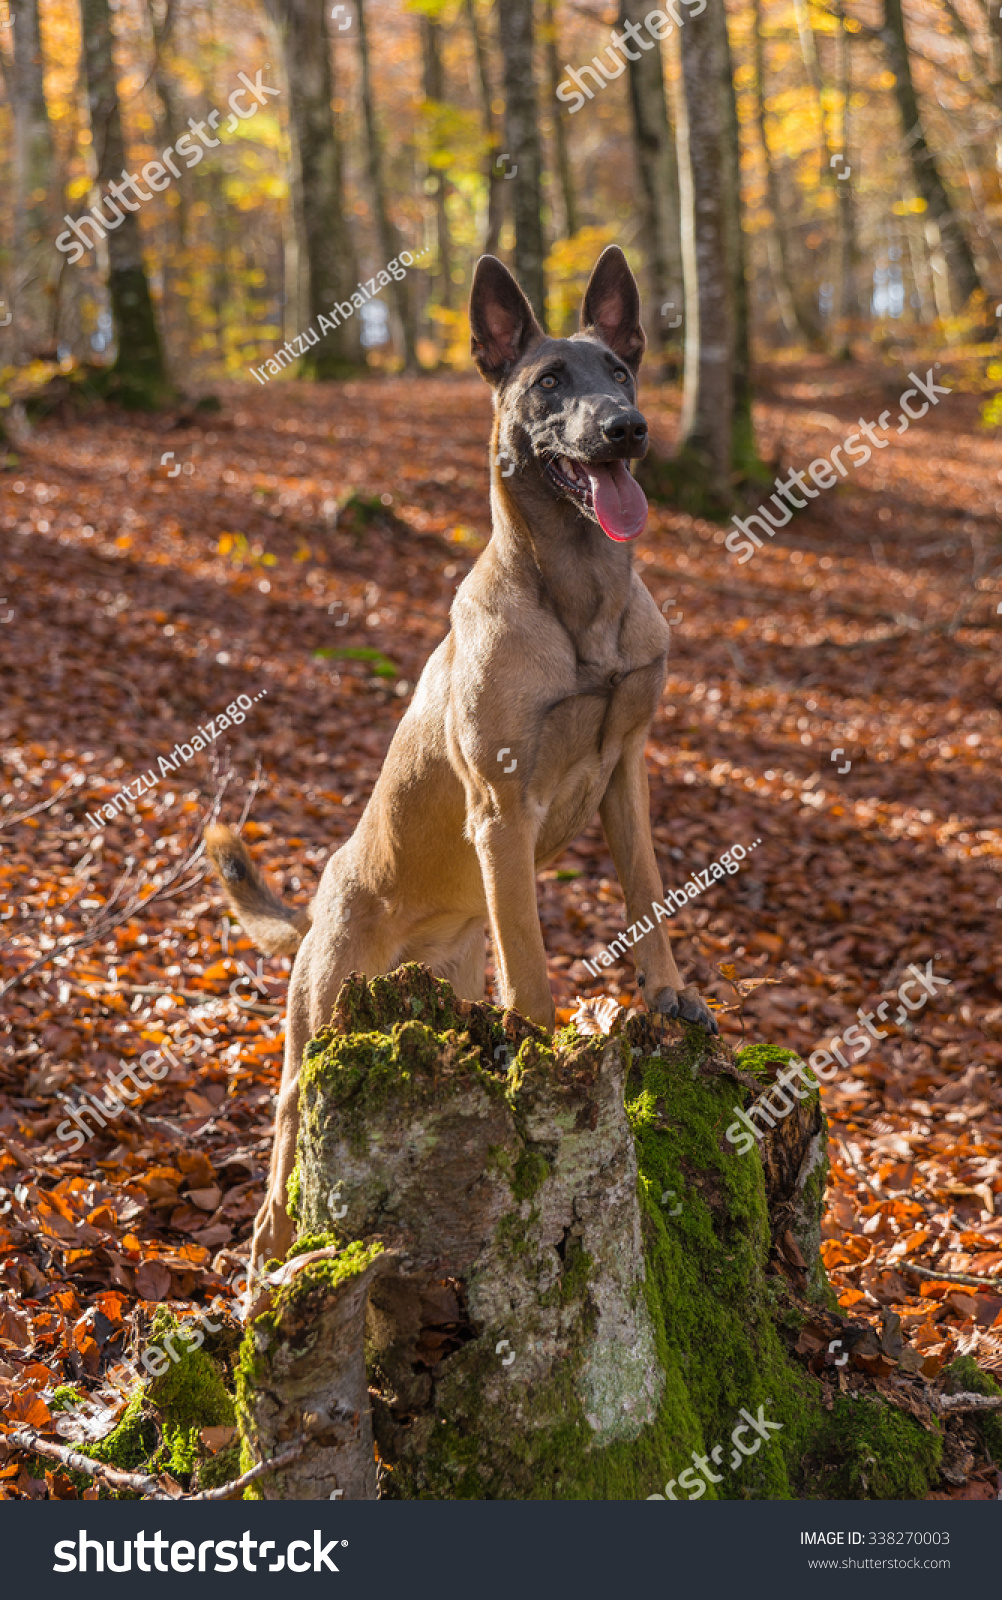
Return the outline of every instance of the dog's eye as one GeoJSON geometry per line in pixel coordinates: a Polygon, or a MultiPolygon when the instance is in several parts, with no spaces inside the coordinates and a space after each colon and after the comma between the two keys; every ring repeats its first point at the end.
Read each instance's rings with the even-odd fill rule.
{"type": "Polygon", "coordinates": [[[539,381],[539,386],[545,389],[552,389],[556,387],[558,380],[554,375],[549,373],[543,375],[539,381]]]}
{"type": "Polygon", "coordinates": [[[616,382],[624,383],[628,381],[628,373],[623,369],[617,369],[613,375],[616,382]]]}

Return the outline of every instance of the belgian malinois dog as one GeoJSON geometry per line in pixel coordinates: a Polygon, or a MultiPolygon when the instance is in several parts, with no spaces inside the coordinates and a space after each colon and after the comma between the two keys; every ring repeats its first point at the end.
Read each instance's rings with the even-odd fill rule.
{"type": "MultiPolygon", "coordinates": [[[[294,1236],[286,1205],[298,1129],[298,1076],[306,1042],[329,1019],[340,985],[353,970],[371,977],[411,960],[424,963],[466,999],[485,998],[485,919],[493,941],[501,1002],[551,1030],[555,1017],[536,902],[535,873],[560,855],[598,810],[626,899],[628,924],[647,914],[663,893],[650,830],[644,742],[665,683],[669,628],[633,566],[631,546],[646,526],[647,503],[627,464],[646,453],[649,432],[636,403],[637,374],[645,346],[637,287],[621,249],[610,246],[594,267],[582,306],[579,331],[570,338],[547,338],[515,280],[499,260],[485,255],[475,270],[470,309],[473,359],[494,392],[491,486],[493,536],[455,596],[449,633],[427,662],[354,835],[329,859],[310,910],[293,911],[269,887],[235,832],[216,826],[207,833],[208,850],[243,928],[267,954],[296,954],[289,990],[285,1058],[268,1192],[255,1224],[251,1262],[284,1255],[294,1236]]],[[[634,963],[650,1011],[718,1030],[694,986],[683,988],[667,935],[660,922],[636,944],[634,963]]]]}

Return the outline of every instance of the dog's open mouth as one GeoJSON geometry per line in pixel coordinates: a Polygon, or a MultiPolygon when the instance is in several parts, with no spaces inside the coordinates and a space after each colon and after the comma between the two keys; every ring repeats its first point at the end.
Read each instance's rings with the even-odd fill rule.
{"type": "Polygon", "coordinates": [[[648,505],[645,495],[623,459],[600,463],[575,461],[566,456],[559,456],[548,464],[546,471],[552,482],[598,521],[606,535],[617,542],[632,541],[643,532],[648,517],[648,505]]]}

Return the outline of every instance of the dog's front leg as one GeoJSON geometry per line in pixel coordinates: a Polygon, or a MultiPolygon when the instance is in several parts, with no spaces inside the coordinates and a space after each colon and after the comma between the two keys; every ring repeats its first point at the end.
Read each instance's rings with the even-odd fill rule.
{"type": "MultiPolygon", "coordinates": [[[[644,753],[646,729],[625,743],[599,808],[602,823],[626,901],[628,927],[643,917],[651,920],[654,900],[660,901],[663,892],[650,829],[649,788],[644,753]]],[[[656,919],[652,930],[635,943],[634,964],[650,1010],[671,1016],[679,1016],[716,1034],[719,1027],[694,985],[683,987],[666,931],[656,919]]]]}
{"type": "Polygon", "coordinates": [[[509,814],[502,816],[491,814],[474,823],[473,836],[483,878],[502,1002],[552,1032],[555,1018],[536,900],[534,849],[536,835],[526,816],[509,814]]]}

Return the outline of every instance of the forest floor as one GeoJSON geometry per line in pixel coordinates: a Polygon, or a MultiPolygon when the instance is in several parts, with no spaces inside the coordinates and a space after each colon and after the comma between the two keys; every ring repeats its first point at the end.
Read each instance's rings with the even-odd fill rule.
{"type": "MultiPolygon", "coordinates": [[[[212,747],[233,764],[221,815],[237,820],[258,761],[263,771],[244,835],[290,898],[306,901],[330,852],[352,832],[425,659],[446,631],[452,594],[486,540],[489,394],[477,378],[220,388],[222,410],[148,418],[53,418],[38,427],[0,474],[3,601],[0,605],[0,953],[5,981],[42,962],[0,1001],[0,1403],[10,1420],[46,1427],[56,1386],[72,1382],[120,1413],[114,1365],[140,1323],[165,1300],[179,1310],[233,1296],[268,1164],[288,962],[265,961],[223,920],[221,895],[199,861],[177,891],[113,918],[186,858],[218,781],[204,753],[161,774],[160,761],[243,694],[252,706],[212,747]],[[56,1133],[68,1114],[62,1096],[102,1092],[109,1071],[172,1038],[199,1046],[82,1151],[56,1133]],[[87,817],[150,769],[157,785],[114,822],[95,828],[87,817]],[[79,774],[55,803],[24,816],[79,774]]],[[[756,420],[762,456],[799,469],[890,407],[889,447],[815,500],[743,567],[724,551],[720,527],[655,508],[636,559],[673,632],[668,688],[648,742],[654,836],[666,888],[740,844],[756,850],[670,923],[681,971],[729,1007],[742,981],[769,978],[720,1019],[731,1044],[769,1040],[807,1055],[880,1006],[885,1037],[823,1090],[833,1138],[825,1256],[843,1307],[874,1319],[891,1309],[932,1375],[960,1349],[1002,1368],[1002,871],[1000,579],[984,580],[1002,559],[1002,451],[978,422],[978,397],[957,389],[900,437],[894,430],[904,373],[877,363],[837,367],[815,358],[761,371],[756,420]],[[913,1013],[900,1004],[898,988],[927,964],[946,984],[913,1013]]],[[[584,967],[622,929],[623,897],[597,821],[538,884],[541,917],[560,1020],[582,995],[640,1001],[627,959],[592,979],[584,967]]],[[[0,1496],[75,1494],[63,1472],[36,1481],[14,1454],[0,1461],[0,1496]]],[[[647,391],[655,434],[669,439],[677,412],[647,391]]],[[[994,1498],[992,1485],[973,1481],[953,1494],[994,1498]]]]}

